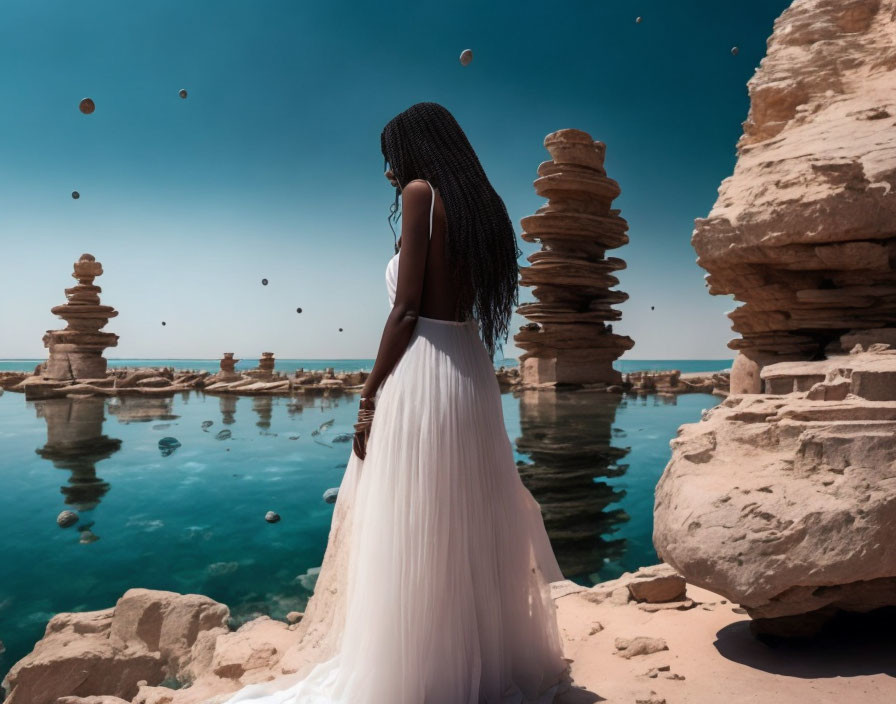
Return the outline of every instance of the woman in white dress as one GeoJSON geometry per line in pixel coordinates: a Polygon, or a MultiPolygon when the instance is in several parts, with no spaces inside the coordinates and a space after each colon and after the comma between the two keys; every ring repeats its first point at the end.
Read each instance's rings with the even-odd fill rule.
{"type": "Polygon", "coordinates": [[[520,479],[504,424],[500,396],[491,357],[506,334],[517,295],[519,249],[504,203],[491,186],[471,145],[450,112],[436,103],[418,103],[388,122],[381,139],[387,177],[397,189],[390,222],[403,210],[400,242],[385,274],[391,307],[373,369],[363,389],[352,454],[340,487],[324,562],[302,625],[304,641],[317,663],[308,673],[245,687],[226,701],[232,704],[547,704],[570,685],[548,583],[563,579],[546,534],[539,506],[520,479]]]}

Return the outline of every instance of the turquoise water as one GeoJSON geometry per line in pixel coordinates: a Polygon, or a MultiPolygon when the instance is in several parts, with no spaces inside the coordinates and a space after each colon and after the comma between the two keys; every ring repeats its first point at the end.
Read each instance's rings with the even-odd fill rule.
{"type": "MultiPolygon", "coordinates": [[[[55,612],[106,608],[131,586],[204,593],[231,606],[237,622],[263,612],[282,619],[289,610],[301,610],[313,588],[313,571],[323,556],[333,507],[321,498],[326,490],[339,485],[351,447],[339,437],[352,431],[357,397],[310,400],[303,406],[288,398],[236,398],[187,393],[167,399],[62,399],[27,403],[21,394],[0,394],[0,474],[4,528],[0,535],[0,637],[7,649],[0,657],[0,674],[30,650],[55,612]],[[64,508],[79,512],[79,524],[62,530],[55,519],[64,508]],[[158,445],[164,437],[176,438],[181,445],[166,455],[158,445]],[[271,525],[263,519],[267,510],[278,511],[283,520],[271,525]],[[229,439],[217,439],[220,431],[229,431],[229,439]]],[[[542,506],[549,534],[565,576],[587,585],[656,560],[651,541],[653,488],[669,456],[669,442],[680,424],[697,420],[701,410],[718,402],[713,396],[689,395],[670,405],[651,398],[620,400],[604,393],[528,393],[502,396],[507,431],[514,442],[522,478],[542,506]]]]}
{"type": "MultiPolygon", "coordinates": [[[[614,362],[614,368],[624,373],[628,372],[646,370],[656,371],[677,369],[684,373],[693,372],[709,372],[730,369],[733,360],[633,360],[625,359],[614,362]]],[[[323,370],[331,366],[340,371],[348,371],[371,370],[374,359],[276,359],[276,369],[285,372],[292,372],[299,368],[310,370],[323,370]]],[[[109,367],[142,366],[161,366],[184,370],[203,370],[213,372],[219,371],[219,360],[197,359],[109,359],[109,367]]],[[[14,360],[0,360],[0,371],[30,371],[44,359],[16,359],[14,360]]],[[[241,359],[235,369],[242,370],[255,368],[258,362],[255,358],[241,359]]],[[[518,361],[514,358],[495,359],[495,366],[517,366],[518,361]]]]}

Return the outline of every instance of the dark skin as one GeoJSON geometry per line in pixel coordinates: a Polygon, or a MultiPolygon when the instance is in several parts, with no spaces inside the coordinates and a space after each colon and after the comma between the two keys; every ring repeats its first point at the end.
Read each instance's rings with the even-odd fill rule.
{"type": "MultiPolygon", "coordinates": [[[[423,317],[454,321],[457,293],[445,254],[446,217],[439,193],[435,191],[431,241],[429,235],[429,217],[432,192],[426,181],[417,179],[408,183],[401,191],[402,215],[397,286],[394,306],[386,320],[374,366],[362,390],[361,409],[373,409],[375,395],[404,353],[412,336],[419,317],[423,317]]],[[[364,459],[366,455],[366,442],[363,433],[355,432],[352,449],[359,458],[364,459]]],[[[399,185],[390,169],[384,174],[394,187],[399,185]]]]}

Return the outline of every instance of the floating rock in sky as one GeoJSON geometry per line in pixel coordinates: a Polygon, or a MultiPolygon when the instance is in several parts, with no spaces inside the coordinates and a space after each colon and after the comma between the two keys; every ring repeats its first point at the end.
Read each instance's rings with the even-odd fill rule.
{"type": "Polygon", "coordinates": [[[270,523],[275,523],[279,522],[281,518],[280,515],[273,511],[268,511],[265,515],[265,520],[270,523]]]}
{"type": "Polygon", "coordinates": [[[85,98],[80,101],[79,106],[79,110],[84,114],[89,114],[93,113],[95,109],[95,105],[94,101],[90,98],[85,98]]]}
{"type": "Polygon", "coordinates": [[[170,456],[175,450],[181,446],[181,444],[176,438],[170,437],[166,437],[159,440],[158,446],[162,456],[165,457],[170,456]]]}
{"type": "Polygon", "coordinates": [[[466,49],[461,52],[460,57],[460,62],[464,67],[470,64],[473,58],[473,53],[471,49],[466,49]]]}
{"type": "Polygon", "coordinates": [[[161,322],[162,326],[166,326],[166,322],[164,321],[161,322]]]}
{"type": "Polygon", "coordinates": [[[79,199],[80,197],[80,193],[77,191],[73,191],[71,194],[72,199],[79,199]]]}
{"type": "Polygon", "coordinates": [[[59,527],[66,528],[75,524],[78,520],[78,516],[75,512],[68,510],[63,510],[57,517],[56,521],[59,527]]]}
{"type": "Polygon", "coordinates": [[[230,439],[232,434],[229,429],[225,429],[220,431],[216,435],[216,439],[223,440],[230,439]]]}
{"type": "Polygon", "coordinates": [[[335,503],[337,498],[338,492],[338,488],[330,488],[325,491],[323,495],[324,502],[331,504],[335,503]]]}
{"type": "Polygon", "coordinates": [[[268,279],[264,278],[263,277],[262,282],[261,280],[262,285],[267,286],[269,282],[268,283],[268,279]]]}
{"type": "Polygon", "coordinates": [[[180,89],[178,93],[178,94],[182,99],[186,99],[188,95],[187,90],[185,89],[180,89]]]}
{"type": "Polygon", "coordinates": [[[651,306],[651,310],[655,310],[655,307],[653,306],[651,306]]]}
{"type": "Polygon", "coordinates": [[[300,307],[299,306],[296,310],[297,313],[302,313],[302,308],[300,307]]]}
{"type": "Polygon", "coordinates": [[[343,330],[344,329],[340,327],[338,330],[340,331],[338,332],[342,332],[343,330]]]}

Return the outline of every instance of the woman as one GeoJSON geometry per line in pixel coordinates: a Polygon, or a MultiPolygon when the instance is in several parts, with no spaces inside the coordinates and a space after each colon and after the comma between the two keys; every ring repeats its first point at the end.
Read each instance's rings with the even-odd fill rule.
{"type": "Polygon", "coordinates": [[[381,137],[387,177],[397,190],[389,221],[398,216],[399,195],[403,210],[400,244],[385,273],[391,305],[376,360],[363,389],[352,452],[340,489],[324,563],[303,623],[303,645],[319,662],[306,676],[245,687],[227,704],[548,704],[569,683],[548,582],[563,579],[546,535],[538,504],[521,482],[503,420],[500,394],[491,359],[498,342],[504,339],[517,297],[518,245],[502,199],[495,193],[463,131],[444,106],[420,102],[389,121],[381,137]]]}

